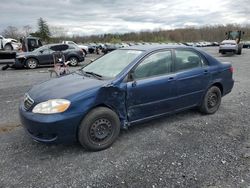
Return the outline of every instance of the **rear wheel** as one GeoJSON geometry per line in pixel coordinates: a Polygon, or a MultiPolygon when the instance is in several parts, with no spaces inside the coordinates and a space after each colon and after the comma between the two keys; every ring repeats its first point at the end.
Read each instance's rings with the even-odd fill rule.
{"type": "Polygon", "coordinates": [[[37,68],[38,64],[38,61],[37,60],[33,58],[30,58],[26,60],[26,67],[30,69],[34,69],[37,68]]]}
{"type": "Polygon", "coordinates": [[[102,150],[107,148],[112,145],[118,136],[120,131],[120,121],[116,113],[109,109],[104,107],[99,107],[95,109],[94,109],[86,115],[80,126],[78,133],[78,139],[81,145],[87,149],[89,150],[96,151],[102,150]]]}
{"type": "Polygon", "coordinates": [[[211,114],[215,113],[218,109],[221,103],[221,92],[219,88],[215,86],[211,86],[213,87],[209,88],[204,97],[203,102],[202,100],[202,105],[200,107],[200,111],[206,114],[211,114]]]}
{"type": "Polygon", "coordinates": [[[70,57],[69,59],[71,67],[72,66],[77,66],[79,61],[78,62],[78,58],[74,57],[70,57]]]}

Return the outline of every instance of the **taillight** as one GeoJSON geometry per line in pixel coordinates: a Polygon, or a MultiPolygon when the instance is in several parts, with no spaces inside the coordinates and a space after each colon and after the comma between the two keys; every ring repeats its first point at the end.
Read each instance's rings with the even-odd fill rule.
{"type": "Polygon", "coordinates": [[[233,67],[231,65],[230,70],[230,72],[233,73],[234,71],[233,67]]]}

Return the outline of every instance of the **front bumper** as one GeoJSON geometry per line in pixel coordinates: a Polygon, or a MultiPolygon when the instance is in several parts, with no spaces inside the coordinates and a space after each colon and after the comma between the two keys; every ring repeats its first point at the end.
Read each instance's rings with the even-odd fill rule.
{"type": "Polygon", "coordinates": [[[27,132],[31,137],[33,140],[44,143],[71,143],[77,141],[77,132],[78,126],[80,123],[82,119],[82,115],[80,114],[53,114],[49,115],[37,114],[27,111],[23,108],[23,105],[20,105],[19,110],[20,119],[23,126],[27,132]]]}

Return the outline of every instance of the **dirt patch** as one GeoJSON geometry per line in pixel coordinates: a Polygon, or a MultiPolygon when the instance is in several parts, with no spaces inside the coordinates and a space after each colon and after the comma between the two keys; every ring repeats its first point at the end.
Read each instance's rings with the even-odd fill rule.
{"type": "Polygon", "coordinates": [[[6,124],[8,125],[0,125],[0,135],[1,133],[10,132],[18,127],[22,126],[20,124],[16,125],[10,124],[6,124]]]}

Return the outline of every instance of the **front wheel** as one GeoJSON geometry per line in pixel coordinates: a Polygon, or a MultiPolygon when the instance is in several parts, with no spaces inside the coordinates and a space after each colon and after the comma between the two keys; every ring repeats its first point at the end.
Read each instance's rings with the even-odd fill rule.
{"type": "Polygon", "coordinates": [[[4,46],[4,50],[9,51],[13,50],[13,48],[11,44],[7,44],[4,46]]]}
{"type": "Polygon", "coordinates": [[[201,105],[200,107],[200,111],[203,113],[207,114],[211,114],[215,113],[218,109],[221,103],[221,92],[219,88],[215,86],[213,86],[209,88],[205,95],[201,105]]]}
{"type": "Polygon", "coordinates": [[[120,121],[116,113],[109,109],[104,107],[98,107],[89,112],[84,119],[81,124],[79,128],[78,135],[78,139],[81,145],[87,149],[89,150],[96,151],[102,150],[107,148],[112,145],[118,136],[120,131],[120,121]]]}
{"type": "Polygon", "coordinates": [[[26,67],[30,69],[34,69],[37,68],[38,64],[38,61],[37,60],[33,58],[30,58],[26,60],[26,67]]]}

